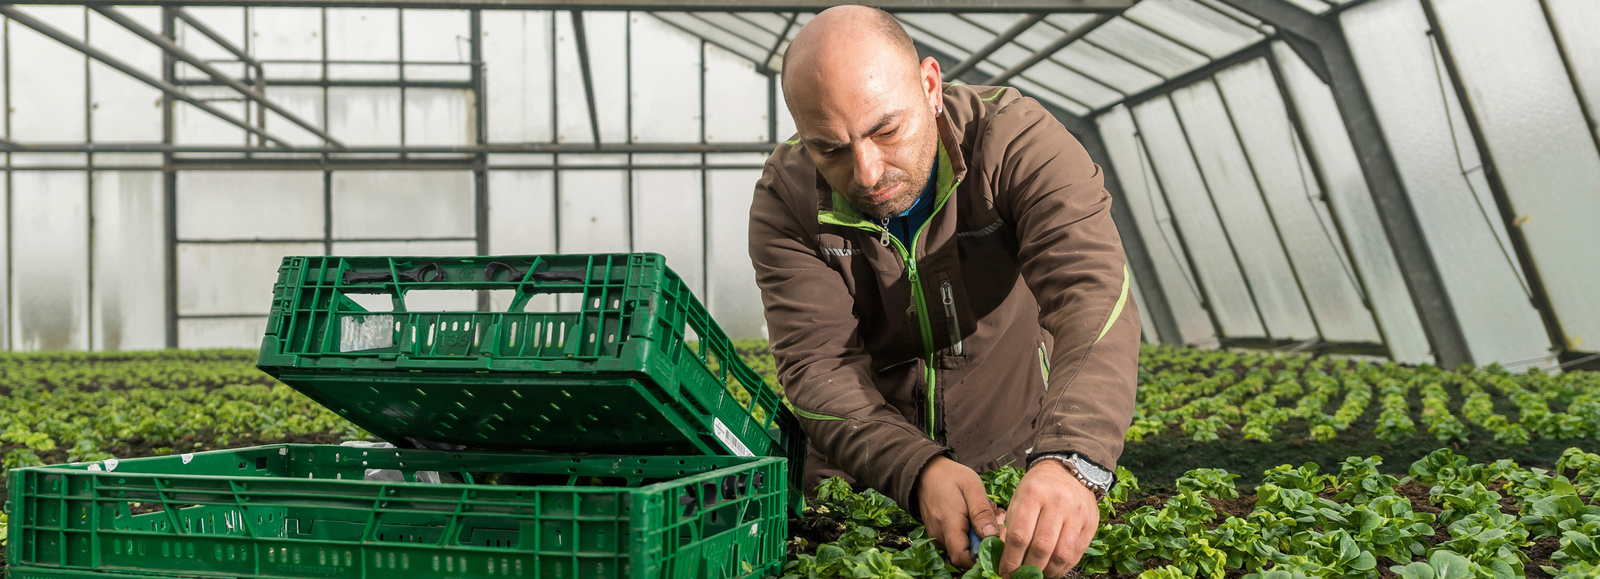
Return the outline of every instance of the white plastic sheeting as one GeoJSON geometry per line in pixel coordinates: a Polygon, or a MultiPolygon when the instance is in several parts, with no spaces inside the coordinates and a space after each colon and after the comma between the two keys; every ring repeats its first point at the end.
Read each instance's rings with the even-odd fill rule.
{"type": "Polygon", "coordinates": [[[1294,129],[1267,60],[1256,59],[1219,72],[1216,79],[1252,171],[1287,255],[1323,338],[1328,341],[1378,343],[1382,340],[1363,302],[1360,288],[1339,241],[1341,236],[1321,199],[1322,191],[1304,153],[1299,134],[1294,129]]]}
{"type": "Polygon", "coordinates": [[[11,347],[15,350],[85,349],[90,345],[89,300],[89,186],[87,174],[79,172],[14,171],[12,175],[10,215],[12,226],[9,251],[12,257],[10,280],[11,311],[15,321],[11,327],[11,347]]]}
{"type": "Polygon", "coordinates": [[[1286,44],[1275,43],[1273,49],[1287,88],[1292,96],[1310,148],[1322,172],[1329,206],[1342,227],[1351,263],[1365,287],[1366,296],[1390,354],[1397,361],[1411,363],[1434,362],[1431,348],[1401,271],[1379,218],[1358,159],[1331,92],[1286,44]]]}
{"type": "Polygon", "coordinates": [[[166,268],[163,187],[163,175],[155,171],[99,171],[92,174],[93,246],[93,286],[91,294],[92,348],[98,350],[156,349],[165,347],[167,311],[165,274],[166,268]]]}
{"type": "Polygon", "coordinates": [[[1317,337],[1317,328],[1298,286],[1294,270],[1285,252],[1279,231],[1266,207],[1250,163],[1233,128],[1229,113],[1214,82],[1202,81],[1174,92],[1171,97],[1191,146],[1194,159],[1201,171],[1205,190],[1194,192],[1201,196],[1208,196],[1225,230],[1228,242],[1234,250],[1270,337],[1280,339],[1305,340],[1317,337]]]}
{"type": "Polygon", "coordinates": [[[1600,244],[1600,155],[1545,17],[1537,3],[1472,0],[1434,0],[1438,18],[1499,177],[1536,271],[1563,331],[1566,348],[1579,351],[1600,349],[1600,252],[1594,251],[1600,244]]]}
{"type": "Polygon", "coordinates": [[[1372,0],[1341,13],[1341,20],[1366,88],[1409,197],[1419,219],[1474,361],[1535,362],[1549,356],[1550,342],[1536,310],[1532,307],[1486,180],[1470,132],[1447,75],[1427,33],[1429,26],[1418,0],[1372,0]]]}
{"type": "Polygon", "coordinates": [[[1197,280],[1224,338],[1268,337],[1249,285],[1245,278],[1218,213],[1209,196],[1206,184],[1171,101],[1163,96],[1133,108],[1135,123],[1176,222],[1178,233],[1195,267],[1197,280]]]}

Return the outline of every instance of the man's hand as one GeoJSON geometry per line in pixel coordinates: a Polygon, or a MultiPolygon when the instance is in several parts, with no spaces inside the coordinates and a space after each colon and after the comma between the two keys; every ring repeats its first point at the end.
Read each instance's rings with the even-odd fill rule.
{"type": "Polygon", "coordinates": [[[924,525],[929,529],[931,536],[942,544],[950,555],[952,563],[958,567],[969,568],[974,565],[974,554],[970,552],[968,528],[975,529],[980,538],[999,536],[999,527],[984,485],[975,471],[944,456],[937,456],[921,469],[915,492],[924,525]]]}
{"type": "Polygon", "coordinates": [[[1008,510],[1004,541],[1006,545],[999,569],[1001,575],[1007,577],[1023,564],[1032,565],[1043,570],[1046,578],[1063,577],[1077,565],[1098,528],[1099,520],[1098,502],[1093,492],[1074,476],[1059,461],[1045,460],[1030,468],[1018,485],[1008,510]]]}

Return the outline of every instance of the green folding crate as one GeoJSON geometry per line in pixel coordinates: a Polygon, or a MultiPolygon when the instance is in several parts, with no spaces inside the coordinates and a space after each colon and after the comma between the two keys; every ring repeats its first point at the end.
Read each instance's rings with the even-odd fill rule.
{"type": "Polygon", "coordinates": [[[10,579],[150,577],[426,579],[759,577],[776,573],[783,562],[787,511],[786,458],[715,456],[587,456],[387,449],[305,445],[277,445],[182,455],[10,470],[10,579]],[[478,484],[389,483],[364,480],[368,469],[397,469],[414,481],[419,470],[478,484]],[[485,484],[484,476],[498,477],[503,484],[485,484]]]}
{"type": "Polygon", "coordinates": [[[803,435],[792,413],[743,361],[704,307],[659,254],[602,254],[448,258],[428,257],[286,257],[282,263],[258,366],[379,437],[405,447],[621,453],[647,455],[697,454],[788,457],[798,465],[804,458],[803,435]],[[451,311],[421,311],[406,304],[424,292],[437,299],[444,291],[462,295],[451,311]]]}

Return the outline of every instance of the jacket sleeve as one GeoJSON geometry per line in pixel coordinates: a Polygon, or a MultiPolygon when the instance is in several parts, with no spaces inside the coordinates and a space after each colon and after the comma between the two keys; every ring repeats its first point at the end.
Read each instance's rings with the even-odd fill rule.
{"type": "Polygon", "coordinates": [[[1048,380],[1032,457],[1045,453],[1076,451],[1107,470],[1114,470],[1134,413],[1140,329],[1120,238],[1110,212],[1111,197],[1103,186],[1103,174],[1082,145],[1034,99],[1021,98],[999,110],[988,141],[1003,147],[996,170],[996,207],[1017,229],[1022,276],[1040,305],[1040,324],[1053,338],[1048,380]]]}
{"type": "Polygon", "coordinates": [[[813,447],[854,478],[888,496],[913,513],[916,507],[911,497],[916,478],[925,464],[945,449],[919,432],[902,414],[889,405],[873,383],[870,359],[857,332],[858,320],[852,306],[854,300],[839,272],[826,265],[804,220],[816,221],[816,215],[797,215],[779,195],[786,187],[778,170],[769,163],[757,185],[751,209],[749,250],[762,296],[779,379],[813,447]]]}

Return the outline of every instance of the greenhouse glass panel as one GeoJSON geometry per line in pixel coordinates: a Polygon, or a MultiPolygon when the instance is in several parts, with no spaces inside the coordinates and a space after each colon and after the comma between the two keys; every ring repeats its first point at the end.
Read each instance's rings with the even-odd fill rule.
{"type": "Polygon", "coordinates": [[[1492,3],[1481,0],[1435,0],[1434,5],[1461,77],[1522,236],[1564,336],[1567,350],[1600,351],[1600,252],[1594,251],[1600,244],[1600,156],[1542,10],[1534,3],[1492,3]]]}
{"type": "Polygon", "coordinates": [[[749,210],[753,193],[753,184],[760,178],[761,170],[719,170],[707,172],[706,190],[708,223],[706,228],[710,286],[706,294],[700,296],[724,332],[732,339],[767,338],[764,309],[748,250],[749,210]]]}
{"type": "Polygon", "coordinates": [[[1322,193],[1304,155],[1300,139],[1289,119],[1288,113],[1266,59],[1256,59],[1219,72],[1216,78],[1261,191],[1323,336],[1327,341],[1379,343],[1383,342],[1361,297],[1361,290],[1343,254],[1338,231],[1324,218],[1328,210],[1321,200],[1322,193]]]}
{"type": "MultiPolygon", "coordinates": [[[[723,49],[708,44],[705,48],[705,87],[719,97],[705,107],[707,142],[763,142],[768,140],[768,77],[755,72],[755,64],[723,49]],[[732,98],[727,95],[738,95],[732,98]]],[[[661,92],[684,84],[681,80],[645,88],[661,92]]],[[[685,133],[692,136],[699,131],[685,133]]]]}
{"type": "MultiPolygon", "coordinates": [[[[92,61],[89,70],[91,136],[97,142],[159,142],[162,138],[162,115],[160,91],[98,61],[92,61]]],[[[89,12],[90,36],[95,47],[117,56],[119,60],[156,77],[161,77],[162,53],[160,49],[98,13],[89,12]]],[[[160,30],[160,9],[156,7],[118,7],[119,12],[151,29],[160,30]]]]}
{"type": "Polygon", "coordinates": [[[1123,13],[1123,18],[1134,21],[1171,38],[1177,39],[1213,58],[1223,57],[1261,39],[1261,34],[1194,0],[1143,0],[1123,13]]]}
{"type": "MultiPolygon", "coordinates": [[[[284,87],[268,86],[264,93],[267,98],[315,127],[321,128],[323,124],[324,96],[325,89],[318,87],[284,87]]],[[[266,111],[265,131],[299,146],[321,146],[323,142],[321,138],[297,124],[272,111],[266,111]]]]}
{"type": "MultiPolygon", "coordinates": [[[[488,174],[489,254],[495,255],[557,254],[555,219],[554,171],[531,171],[491,170],[488,174]]],[[[512,297],[501,292],[491,292],[491,307],[499,311],[510,307],[512,297]]],[[[535,306],[551,312],[555,306],[554,299],[547,296],[544,300],[535,299],[535,306]]]]}
{"type": "MultiPolygon", "coordinates": [[[[9,45],[10,137],[21,142],[82,142],[88,139],[85,111],[87,97],[85,55],[9,19],[0,19],[5,22],[9,45]]],[[[30,6],[21,10],[50,26],[72,37],[82,39],[85,31],[85,11],[82,7],[60,6],[30,6]]]]}
{"type": "Polygon", "coordinates": [[[750,40],[737,36],[688,13],[678,12],[652,12],[648,15],[670,25],[735,52],[753,61],[764,59],[771,46],[763,46],[750,40]]]}
{"type": "MultiPolygon", "coordinates": [[[[174,102],[173,107],[174,141],[179,144],[194,145],[241,146],[247,143],[246,132],[237,126],[186,102],[174,102]]],[[[189,86],[187,92],[192,96],[207,101],[210,106],[236,119],[245,119],[246,107],[242,101],[224,99],[237,99],[237,93],[225,87],[189,86]]],[[[192,153],[183,156],[198,157],[219,155],[192,153]]]]}
{"type": "Polygon", "coordinates": [[[97,171],[92,174],[94,220],[93,225],[93,288],[91,302],[93,325],[93,350],[157,349],[166,347],[167,304],[165,276],[153,274],[165,271],[166,258],[163,174],[158,171],[121,172],[97,171]]]}
{"type": "Polygon", "coordinates": [[[229,348],[260,349],[268,318],[262,317],[225,318],[219,319],[180,319],[178,323],[178,348],[229,348]]]}
{"type": "Polygon", "coordinates": [[[706,279],[705,254],[704,201],[702,172],[698,170],[653,170],[635,172],[633,182],[633,251],[660,253],[666,257],[668,266],[678,273],[696,295],[705,295],[706,279]]]}
{"type": "Polygon", "coordinates": [[[1184,343],[1189,344],[1215,343],[1215,330],[1184,256],[1181,244],[1153,169],[1138,140],[1132,118],[1126,107],[1119,106],[1096,118],[1113,167],[1119,177],[1122,196],[1114,202],[1126,203],[1134,217],[1140,235],[1155,266],[1158,286],[1163,289],[1184,343]]]}
{"type": "MultiPolygon", "coordinates": [[[[320,63],[323,57],[323,9],[317,8],[249,7],[249,18],[245,20],[250,28],[249,45],[252,56],[263,62],[266,77],[270,79],[318,79],[324,72],[320,63]]],[[[241,47],[247,44],[234,44],[241,47]]]]}
{"type": "MultiPolygon", "coordinates": [[[[332,61],[400,62],[400,10],[391,8],[330,8],[326,10],[328,59],[332,61]]],[[[398,65],[384,67],[391,71],[385,78],[397,77],[398,65]]],[[[335,76],[339,66],[330,66],[330,76],[335,76]]],[[[417,55],[408,53],[407,58],[411,60],[420,60],[417,55]]]]}
{"type": "Polygon", "coordinates": [[[1360,280],[1364,281],[1367,297],[1391,357],[1398,362],[1417,364],[1434,362],[1431,347],[1378,214],[1357,157],[1330,90],[1286,44],[1277,41],[1272,48],[1294,102],[1311,149],[1324,176],[1330,208],[1342,226],[1351,261],[1360,280]]]}
{"type": "Polygon", "coordinates": [[[403,54],[406,62],[434,62],[471,63],[471,45],[470,12],[465,10],[405,9],[401,14],[404,30],[403,54]]]}
{"type": "Polygon", "coordinates": [[[559,253],[625,253],[631,250],[629,231],[627,172],[611,170],[567,170],[559,173],[559,253]]]}
{"type": "Polygon", "coordinates": [[[271,305],[271,289],[277,280],[283,256],[325,255],[325,247],[321,242],[311,243],[180,243],[177,248],[178,300],[178,316],[204,315],[208,316],[267,315],[271,305]]]}
{"type": "Polygon", "coordinates": [[[476,143],[476,121],[472,114],[475,106],[475,95],[473,91],[461,89],[432,89],[412,88],[406,90],[404,107],[405,121],[404,143],[413,146],[468,146],[476,143]]]}
{"type": "Polygon", "coordinates": [[[1454,90],[1444,89],[1450,82],[1429,40],[1427,20],[1417,0],[1374,0],[1341,12],[1341,21],[1377,117],[1382,126],[1402,180],[1429,245],[1475,363],[1540,361],[1549,357],[1550,340],[1520,278],[1520,267],[1506,240],[1493,200],[1482,179],[1481,166],[1454,90]],[[1436,95],[1441,98],[1423,98],[1419,95],[1436,95]]]}
{"type": "Polygon", "coordinates": [[[1591,114],[1600,113],[1600,35],[1593,34],[1594,30],[1600,29],[1600,3],[1592,0],[1548,0],[1544,3],[1548,8],[1554,31],[1564,48],[1573,73],[1575,83],[1591,114]]]}
{"type": "MultiPolygon", "coordinates": [[[[743,16],[725,12],[700,12],[693,15],[706,23],[758,46],[770,46],[778,40],[776,32],[768,30],[747,20],[743,16]]],[[[752,60],[760,60],[760,56],[752,60]]]]}
{"type": "Polygon", "coordinates": [[[182,240],[265,239],[321,239],[325,232],[323,171],[182,171],[176,173],[177,236],[182,240]],[[269,214],[273,219],[261,219],[269,214]]]}
{"type": "Polygon", "coordinates": [[[437,238],[470,238],[475,236],[474,177],[470,171],[337,171],[332,174],[332,235],[337,240],[437,238]]]}
{"type": "Polygon", "coordinates": [[[328,89],[329,134],[349,146],[401,146],[402,98],[400,88],[352,87],[336,87],[328,89]]]}
{"type": "Polygon", "coordinates": [[[1079,71],[1103,82],[1109,86],[1125,94],[1133,94],[1153,87],[1161,83],[1164,79],[1109,52],[1081,41],[1077,41],[1070,44],[1056,55],[1056,59],[1065,62],[1069,62],[1079,71]]]}
{"type": "MultiPolygon", "coordinates": [[[[583,12],[596,108],[602,140],[609,142],[626,142],[628,138],[626,102],[627,90],[627,21],[624,12],[583,12]]],[[[570,12],[556,12],[557,41],[556,46],[558,78],[556,84],[557,142],[593,142],[594,137],[590,122],[589,110],[570,12]]]]}
{"type": "Polygon", "coordinates": [[[1115,18],[1102,25],[1084,37],[1082,41],[1123,57],[1157,74],[1170,79],[1205,64],[1210,60],[1207,56],[1164,37],[1148,29],[1120,18],[1115,18]]]}
{"type": "Polygon", "coordinates": [[[632,38],[631,57],[633,124],[631,136],[633,142],[660,142],[699,143],[701,136],[700,52],[702,41],[645,13],[632,13],[630,17],[632,38]]]}
{"type": "Polygon", "coordinates": [[[1226,338],[1267,336],[1247,283],[1219,218],[1171,101],[1164,96],[1135,107],[1133,111],[1136,125],[1153,164],[1154,172],[1166,197],[1182,238],[1197,269],[1197,277],[1212,312],[1226,338]]]}
{"type": "Polygon", "coordinates": [[[21,351],[58,350],[87,350],[90,344],[88,175],[80,172],[48,171],[13,171],[11,195],[11,311],[15,317],[11,330],[11,349],[21,351]]]}
{"type": "Polygon", "coordinates": [[[551,11],[485,11],[482,17],[485,96],[488,113],[488,137],[491,142],[549,142],[555,140],[552,130],[554,71],[551,11]]]}
{"type": "Polygon", "coordinates": [[[1318,337],[1317,327],[1308,309],[1270,213],[1264,201],[1216,84],[1207,79],[1177,90],[1170,96],[1191,145],[1207,191],[1238,259],[1256,304],[1266,324],[1269,338],[1304,340],[1318,337]]]}
{"type": "MultiPolygon", "coordinates": [[[[995,33],[1006,30],[1028,16],[1021,14],[983,13],[967,13],[959,16],[986,29],[991,32],[991,36],[995,33]]],[[[897,18],[903,18],[908,15],[898,15],[897,18]]]]}

